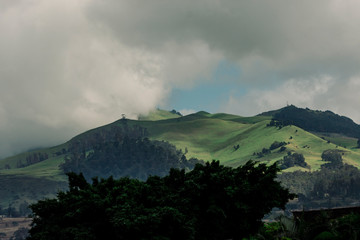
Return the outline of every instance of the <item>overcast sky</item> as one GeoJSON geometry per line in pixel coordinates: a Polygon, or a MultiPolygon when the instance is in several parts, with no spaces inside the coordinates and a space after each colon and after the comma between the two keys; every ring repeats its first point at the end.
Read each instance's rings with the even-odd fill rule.
{"type": "Polygon", "coordinates": [[[82,131],[118,120],[123,113],[132,118],[158,107],[170,110],[174,108],[185,113],[201,110],[212,112],[225,112],[248,116],[283,107],[287,104],[321,110],[331,110],[339,114],[347,116],[360,124],[360,0],[305,0],[301,1],[275,0],[268,1],[216,0],[60,0],[0,0],[0,158],[29,148],[52,145],[64,142],[82,131]]]}

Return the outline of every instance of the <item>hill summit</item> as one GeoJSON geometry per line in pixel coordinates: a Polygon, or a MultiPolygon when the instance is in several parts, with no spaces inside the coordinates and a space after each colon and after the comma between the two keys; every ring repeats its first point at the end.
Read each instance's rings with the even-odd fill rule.
{"type": "Polygon", "coordinates": [[[267,112],[260,114],[260,116],[271,116],[275,122],[276,121],[285,126],[290,125],[294,125],[303,129],[307,131],[315,132],[338,133],[349,137],[360,138],[360,126],[354,122],[350,118],[336,114],[328,110],[326,111],[312,110],[308,108],[299,108],[293,105],[290,105],[278,110],[267,112]]]}

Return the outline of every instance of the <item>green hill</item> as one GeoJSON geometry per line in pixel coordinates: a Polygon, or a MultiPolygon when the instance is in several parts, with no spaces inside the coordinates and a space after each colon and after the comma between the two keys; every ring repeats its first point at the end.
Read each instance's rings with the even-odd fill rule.
{"type": "MultiPolygon", "coordinates": [[[[84,149],[80,151],[86,157],[94,153],[94,146],[106,147],[107,141],[106,133],[111,133],[116,128],[126,129],[131,128],[141,128],[144,135],[151,141],[166,141],[175,146],[187,159],[195,158],[207,161],[215,159],[228,166],[239,166],[250,159],[271,164],[290,153],[298,153],[303,155],[311,171],[319,169],[324,162],[320,160],[322,152],[328,149],[337,149],[342,151],[344,162],[360,168],[360,152],[356,147],[356,139],[340,133],[317,131],[320,129],[312,129],[313,133],[294,124],[284,124],[280,127],[271,125],[272,119],[285,109],[275,111],[252,117],[244,117],[223,113],[212,114],[205,112],[200,112],[181,117],[175,110],[171,112],[160,110],[156,110],[147,116],[140,116],[138,120],[122,119],[107,125],[87,131],[58,146],[24,153],[8,158],[0,160],[0,179],[13,179],[14,184],[0,186],[0,194],[7,197],[0,198],[0,206],[4,207],[11,203],[17,206],[24,200],[28,202],[38,199],[42,196],[50,196],[60,189],[66,186],[66,176],[60,167],[73,153],[71,147],[81,142],[84,149]],[[17,187],[24,179],[32,179],[27,181],[40,184],[27,185],[26,189],[17,187]],[[283,147],[270,150],[270,146],[275,142],[285,142],[283,147]],[[44,186],[54,186],[49,188],[44,186]]],[[[309,171],[309,169],[296,166],[283,171],[292,171],[300,169],[304,171],[309,171]]],[[[111,137],[111,139],[124,138],[119,134],[111,137]]],[[[329,125],[324,119],[324,125],[329,125]]],[[[138,167],[143,168],[138,161],[138,167]]]]}

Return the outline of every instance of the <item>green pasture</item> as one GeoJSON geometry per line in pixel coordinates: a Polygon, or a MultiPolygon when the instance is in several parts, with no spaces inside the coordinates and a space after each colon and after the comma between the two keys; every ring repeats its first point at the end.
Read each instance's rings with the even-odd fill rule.
{"type": "Polygon", "coordinates": [[[155,122],[145,124],[149,131],[151,138],[159,140],[165,140],[170,142],[184,151],[187,149],[187,158],[194,157],[208,161],[215,159],[226,165],[233,166],[238,166],[251,159],[271,164],[281,159],[286,155],[288,151],[300,153],[304,155],[306,162],[310,165],[312,170],[317,170],[325,162],[321,161],[321,153],[328,149],[338,149],[344,151],[343,160],[347,163],[360,167],[360,155],[358,149],[340,147],[354,145],[354,139],[349,140],[342,136],[333,136],[330,144],[326,138],[322,139],[321,137],[303,130],[295,126],[287,126],[280,129],[275,127],[268,127],[269,118],[265,116],[258,116],[251,118],[245,118],[227,114],[211,114],[202,112],[194,115],[181,118],[155,122]],[[288,143],[284,152],[273,150],[272,153],[260,158],[253,154],[259,152],[264,148],[269,148],[274,141],[284,142],[288,143]],[[239,145],[239,149],[235,150],[234,146],[239,145]],[[345,146],[344,141],[348,141],[345,146]]]}

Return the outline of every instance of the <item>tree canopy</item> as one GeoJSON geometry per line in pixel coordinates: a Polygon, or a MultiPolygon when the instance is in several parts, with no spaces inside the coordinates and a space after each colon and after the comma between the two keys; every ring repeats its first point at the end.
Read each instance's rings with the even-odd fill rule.
{"type": "Polygon", "coordinates": [[[104,179],[93,178],[92,184],[88,183],[82,174],[68,173],[69,181],[69,190],[65,192],[59,192],[56,199],[48,199],[40,201],[30,206],[33,212],[33,221],[29,239],[34,240],[47,239],[163,239],[240,239],[250,234],[255,233],[262,224],[261,220],[265,214],[275,207],[283,208],[289,199],[294,197],[275,180],[278,169],[275,164],[270,166],[249,162],[237,168],[221,166],[217,160],[204,165],[198,164],[189,173],[184,170],[171,169],[169,174],[163,177],[151,176],[145,181],[127,178],[121,178],[116,180],[111,177],[104,179]]]}

